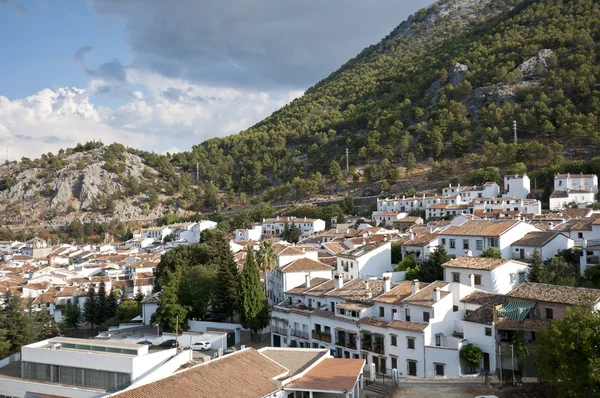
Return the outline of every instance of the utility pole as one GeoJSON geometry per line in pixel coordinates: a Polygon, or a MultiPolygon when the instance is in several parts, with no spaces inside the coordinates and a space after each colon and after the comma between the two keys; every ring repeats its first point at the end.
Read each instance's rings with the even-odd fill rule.
{"type": "Polygon", "coordinates": [[[347,148],[345,149],[346,161],[346,174],[349,174],[349,149],[347,148]]]}
{"type": "Polygon", "coordinates": [[[517,144],[517,121],[515,120],[513,120],[513,124],[514,138],[514,143],[517,144]]]}

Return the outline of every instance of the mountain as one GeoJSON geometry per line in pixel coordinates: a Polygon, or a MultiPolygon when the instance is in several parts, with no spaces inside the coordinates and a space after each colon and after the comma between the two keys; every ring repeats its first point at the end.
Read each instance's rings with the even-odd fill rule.
{"type": "Polygon", "coordinates": [[[410,16],[380,42],[367,48],[330,75],[307,90],[305,94],[241,134],[207,140],[187,152],[159,156],[118,146],[81,148],[0,168],[0,207],[11,215],[18,206],[35,214],[65,217],[71,211],[106,209],[127,219],[151,218],[176,209],[197,210],[212,209],[225,202],[245,202],[246,193],[261,193],[264,200],[307,197],[320,192],[336,193],[343,178],[339,165],[345,165],[344,151],[348,147],[353,182],[386,180],[378,186],[384,189],[400,178],[412,177],[409,184],[417,184],[426,177],[439,182],[450,179],[471,182],[498,175],[490,165],[505,170],[534,172],[538,185],[548,185],[553,171],[600,172],[600,162],[572,161],[597,156],[600,139],[597,127],[600,110],[600,66],[596,48],[600,35],[600,3],[590,0],[443,0],[410,16]],[[517,126],[518,143],[514,143],[513,119],[517,126]],[[199,187],[193,182],[198,173],[199,187]],[[142,188],[130,189],[137,182],[142,188]]]}
{"type": "MultiPolygon", "coordinates": [[[[554,156],[563,152],[560,145],[550,146],[554,141],[569,146],[585,144],[591,157],[599,140],[596,117],[600,114],[599,68],[596,47],[600,34],[600,5],[593,0],[541,1],[493,0],[446,0],[421,10],[400,25],[379,43],[368,48],[310,89],[304,95],[249,129],[233,136],[209,140],[193,148],[191,152],[174,155],[171,162],[186,171],[200,163],[202,179],[215,183],[221,188],[254,191],[296,180],[295,186],[310,185],[328,172],[332,160],[345,165],[344,149],[349,147],[351,164],[358,166],[390,160],[392,164],[401,165],[413,155],[418,161],[467,158],[456,163],[474,168],[488,166],[508,167],[519,161],[530,167],[542,167],[554,156]],[[513,120],[517,121],[519,145],[504,144],[513,140],[513,120]]],[[[386,175],[375,168],[366,176],[374,180],[386,175]]]]}

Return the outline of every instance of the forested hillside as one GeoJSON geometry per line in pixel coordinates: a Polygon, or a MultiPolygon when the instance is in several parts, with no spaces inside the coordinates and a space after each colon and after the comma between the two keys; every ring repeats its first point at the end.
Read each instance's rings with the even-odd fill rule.
{"type": "MultiPolygon", "coordinates": [[[[420,160],[468,157],[465,162],[477,168],[487,165],[507,166],[517,162],[539,167],[561,152],[561,146],[548,146],[554,141],[564,144],[590,146],[598,143],[597,116],[600,112],[599,69],[596,47],[600,34],[600,4],[591,0],[569,1],[546,0],[538,1],[495,0],[491,1],[452,0],[440,2],[412,16],[378,44],[370,47],[330,76],[307,91],[305,95],[241,134],[202,143],[189,152],[174,155],[171,162],[187,171],[200,164],[201,177],[223,189],[233,188],[248,191],[256,191],[276,183],[292,182],[297,176],[296,184],[313,190],[321,179],[317,172],[328,174],[332,158],[342,162],[345,147],[350,148],[352,165],[358,165],[387,160],[402,165],[420,160]],[[520,145],[504,145],[502,140],[512,142],[512,120],[518,121],[520,145]],[[468,156],[473,151],[486,157],[468,156]]],[[[373,179],[385,177],[385,170],[368,170],[373,179]]]]}

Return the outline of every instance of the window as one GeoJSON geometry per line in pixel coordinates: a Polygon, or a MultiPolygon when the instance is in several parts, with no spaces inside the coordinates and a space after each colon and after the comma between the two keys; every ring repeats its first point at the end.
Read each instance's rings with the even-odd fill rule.
{"type": "Polygon", "coordinates": [[[381,306],[379,308],[379,317],[384,317],[385,315],[385,308],[381,306]]]}
{"type": "Polygon", "coordinates": [[[442,364],[434,364],[435,366],[435,375],[438,376],[444,376],[444,365],[442,364]]]}
{"type": "Polygon", "coordinates": [[[455,305],[453,307],[453,312],[455,312],[459,311],[459,307],[455,305]]]}
{"type": "Polygon", "coordinates": [[[488,246],[491,247],[497,248],[499,246],[498,239],[499,238],[488,238],[488,246]]]}
{"type": "Polygon", "coordinates": [[[451,249],[457,248],[456,247],[455,239],[451,239],[450,238],[449,243],[451,249]]]}
{"type": "Polygon", "coordinates": [[[481,240],[476,240],[476,250],[483,250],[483,241],[481,240]]]}
{"type": "Polygon", "coordinates": [[[492,329],[488,327],[486,327],[485,330],[485,335],[488,336],[492,336],[492,329]]]}
{"type": "Polygon", "coordinates": [[[548,319],[552,320],[553,318],[553,309],[551,308],[546,308],[546,319],[548,319]]]}
{"type": "Polygon", "coordinates": [[[435,338],[435,345],[439,347],[440,345],[441,347],[441,337],[440,335],[436,335],[435,338]]]}
{"type": "Polygon", "coordinates": [[[481,279],[481,275],[474,275],[474,281],[475,285],[482,285],[481,279]]]}
{"type": "Polygon", "coordinates": [[[441,244],[444,245],[446,245],[446,239],[444,238],[441,239],[441,244]]]}
{"type": "Polygon", "coordinates": [[[429,322],[430,314],[429,312],[425,311],[423,313],[423,321],[428,323],[429,322]]]}
{"type": "Polygon", "coordinates": [[[407,338],[407,348],[410,349],[415,349],[415,340],[416,339],[408,337],[410,338],[407,338]]]}
{"type": "Polygon", "coordinates": [[[390,335],[391,339],[391,345],[393,346],[397,346],[397,336],[395,335],[390,335]]]}
{"type": "Polygon", "coordinates": [[[519,279],[519,283],[523,283],[526,282],[526,276],[525,272],[520,272],[518,273],[519,279]]]}
{"type": "Polygon", "coordinates": [[[583,237],[583,233],[582,232],[578,232],[578,239],[582,239],[583,237]]]}
{"type": "Polygon", "coordinates": [[[469,250],[469,240],[467,239],[463,239],[463,249],[468,250],[469,250]]]}
{"type": "Polygon", "coordinates": [[[409,322],[411,321],[410,313],[410,309],[405,309],[405,320],[409,322]]]}
{"type": "Polygon", "coordinates": [[[455,282],[460,282],[460,273],[452,273],[452,281],[455,282]]]}
{"type": "Polygon", "coordinates": [[[394,319],[394,315],[398,312],[397,311],[396,309],[392,309],[392,319],[394,319]]]}

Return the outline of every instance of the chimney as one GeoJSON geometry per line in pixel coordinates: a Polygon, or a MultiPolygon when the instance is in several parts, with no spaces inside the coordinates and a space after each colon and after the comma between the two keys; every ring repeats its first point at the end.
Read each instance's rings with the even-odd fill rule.
{"type": "Polygon", "coordinates": [[[438,302],[440,299],[440,289],[437,287],[436,286],[433,290],[433,300],[434,302],[438,302]]]}
{"type": "Polygon", "coordinates": [[[369,288],[369,284],[368,280],[365,280],[364,286],[365,290],[368,290],[369,288]]]}
{"type": "Polygon", "coordinates": [[[420,280],[416,279],[412,281],[412,286],[411,293],[413,294],[417,293],[420,289],[419,285],[419,281],[420,280]]]}
{"type": "Polygon", "coordinates": [[[391,287],[391,282],[390,277],[386,275],[386,276],[383,277],[384,285],[384,293],[386,293],[390,291],[391,287]]]}
{"type": "Polygon", "coordinates": [[[554,226],[553,222],[550,222],[548,228],[548,230],[553,230],[554,226]]]}
{"type": "Polygon", "coordinates": [[[306,288],[310,288],[310,279],[311,279],[309,274],[305,275],[305,286],[306,288]]]}
{"type": "Polygon", "coordinates": [[[475,288],[475,275],[473,274],[469,274],[470,282],[470,286],[473,288],[475,288]]]}
{"type": "Polygon", "coordinates": [[[337,289],[343,287],[343,285],[344,283],[342,274],[336,274],[334,277],[334,287],[337,289]]]}

